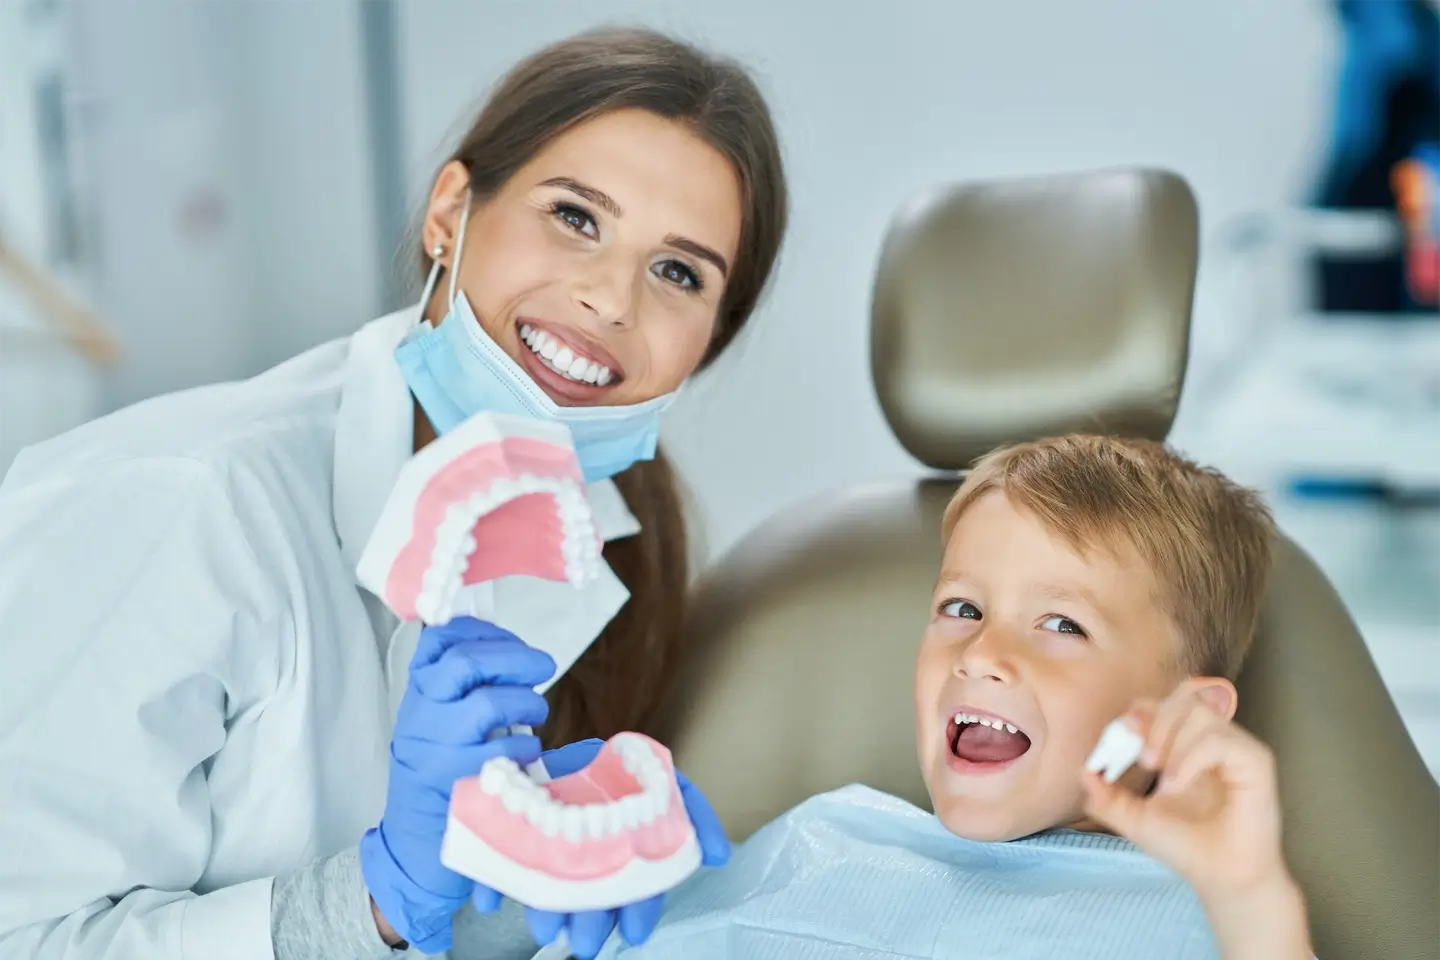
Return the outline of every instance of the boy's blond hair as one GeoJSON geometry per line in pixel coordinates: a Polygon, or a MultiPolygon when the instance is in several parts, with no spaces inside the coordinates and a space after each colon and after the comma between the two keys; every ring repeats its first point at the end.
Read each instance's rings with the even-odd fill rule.
{"type": "Polygon", "coordinates": [[[1185,643],[1178,665],[1188,674],[1236,678],[1253,639],[1270,564],[1274,526],[1268,510],[1257,493],[1234,484],[1217,471],[1199,466],[1156,442],[1089,435],[1070,435],[1003,447],[981,457],[947,507],[941,527],[946,543],[961,515],[981,494],[1000,489],[1015,507],[1026,509],[1083,555],[1098,547],[1113,554],[1132,546],[1156,578],[1159,602],[1177,626],[1185,643]]]}

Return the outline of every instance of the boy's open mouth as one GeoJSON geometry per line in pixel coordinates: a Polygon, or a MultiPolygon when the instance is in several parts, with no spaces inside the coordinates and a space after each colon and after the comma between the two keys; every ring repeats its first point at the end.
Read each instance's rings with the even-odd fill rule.
{"type": "Polygon", "coordinates": [[[1029,737],[1012,723],[992,715],[971,713],[962,711],[954,715],[947,725],[946,736],[952,756],[971,764],[985,764],[1002,765],[1021,757],[1032,746],[1029,737]]]}

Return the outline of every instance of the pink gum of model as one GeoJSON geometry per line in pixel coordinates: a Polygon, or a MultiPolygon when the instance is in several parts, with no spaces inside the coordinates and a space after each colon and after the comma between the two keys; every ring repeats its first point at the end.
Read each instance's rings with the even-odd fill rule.
{"type": "Polygon", "coordinates": [[[440,625],[459,613],[475,614],[485,595],[471,588],[505,576],[524,575],[585,586],[599,574],[602,548],[568,429],[562,424],[498,414],[477,414],[420,450],[403,465],[357,565],[357,576],[401,618],[440,625]]]}
{"type": "MultiPolygon", "coordinates": [[[[544,441],[523,437],[507,437],[465,453],[442,469],[428,484],[415,509],[412,537],[393,563],[384,594],[395,613],[403,619],[416,619],[415,604],[430,562],[438,528],[451,504],[463,502],[475,493],[489,489],[500,478],[513,479],[523,474],[569,478],[583,488],[583,481],[573,452],[544,441]]],[[[471,533],[477,543],[461,580],[468,586],[508,575],[523,574],[558,581],[566,580],[566,564],[560,546],[565,536],[550,494],[537,492],[520,495],[481,516],[471,533]]]]}
{"type": "MultiPolygon", "coordinates": [[[[463,848],[454,836],[447,835],[447,866],[529,906],[566,911],[610,908],[653,896],[672,887],[699,866],[699,853],[693,829],[677,786],[671,754],[662,744],[640,734],[628,733],[619,736],[646,741],[664,771],[669,800],[665,813],[646,823],[597,836],[588,833],[577,840],[544,832],[521,812],[513,812],[500,797],[483,789],[481,775],[456,782],[450,806],[450,833],[464,831],[463,848]]],[[[554,800],[568,807],[611,806],[644,792],[639,780],[627,770],[611,739],[586,768],[539,786],[554,800]]]]}

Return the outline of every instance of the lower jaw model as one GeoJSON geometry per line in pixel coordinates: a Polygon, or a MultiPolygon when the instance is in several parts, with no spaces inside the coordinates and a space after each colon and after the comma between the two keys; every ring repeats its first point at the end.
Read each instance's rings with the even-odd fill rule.
{"type": "Polygon", "coordinates": [[[647,899],[675,887],[701,866],[701,852],[679,791],[670,752],[657,741],[638,733],[619,733],[604,745],[589,766],[565,777],[544,782],[505,757],[490,760],[479,775],[456,783],[440,857],[444,865],[524,905],[540,910],[566,913],[610,909],[647,899]]]}
{"type": "Polygon", "coordinates": [[[465,614],[488,619],[481,583],[510,575],[530,575],[584,587],[598,576],[601,546],[568,430],[563,425],[513,416],[479,414],[426,446],[406,463],[357,566],[358,579],[402,619],[438,625],[465,614]]]}

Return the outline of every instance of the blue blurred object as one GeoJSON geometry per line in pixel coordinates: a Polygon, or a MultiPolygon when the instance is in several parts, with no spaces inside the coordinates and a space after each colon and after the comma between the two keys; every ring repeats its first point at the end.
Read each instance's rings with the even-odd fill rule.
{"type": "MultiPolygon", "coordinates": [[[[1391,181],[1394,168],[1440,132],[1440,7],[1425,0],[1340,0],[1335,4],[1343,34],[1343,51],[1336,93],[1331,144],[1313,205],[1324,209],[1396,211],[1396,200],[1391,181]]],[[[1315,257],[1316,307],[1323,312],[1384,314],[1434,312],[1409,296],[1403,253],[1376,257],[1358,257],[1329,254],[1315,257]]]]}

